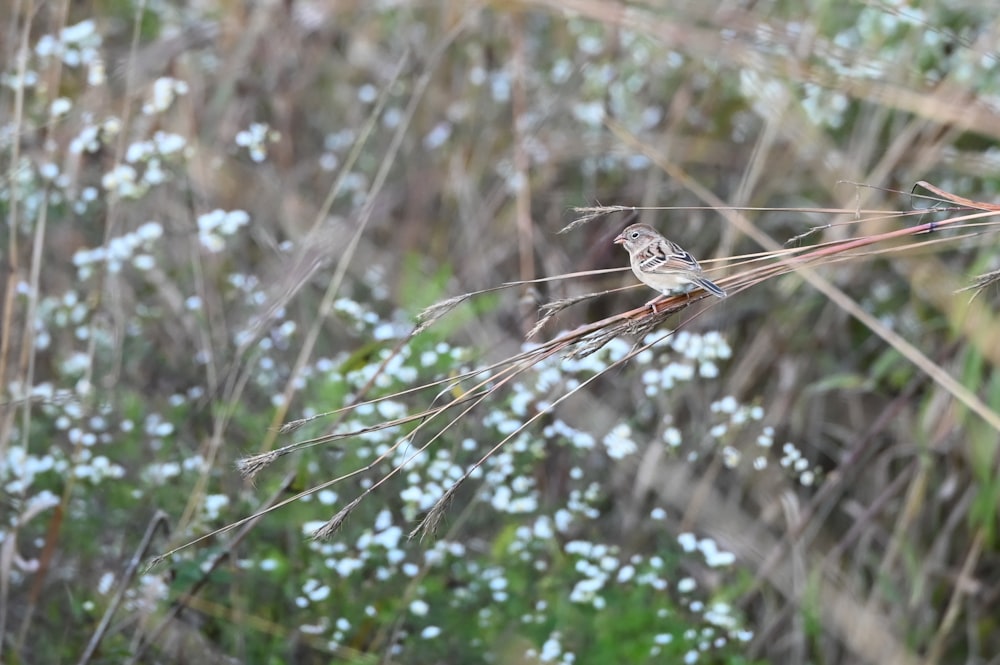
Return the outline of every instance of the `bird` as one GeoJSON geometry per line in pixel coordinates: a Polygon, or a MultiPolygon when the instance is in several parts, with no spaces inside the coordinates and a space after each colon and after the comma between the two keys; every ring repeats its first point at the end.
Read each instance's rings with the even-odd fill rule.
{"type": "Polygon", "coordinates": [[[614,239],[613,243],[622,245],[629,253],[631,267],[634,274],[642,283],[665,295],[670,295],[686,285],[692,284],[720,298],[725,298],[727,294],[723,289],[705,277],[699,264],[691,254],[646,224],[634,224],[627,227],[614,239]]]}

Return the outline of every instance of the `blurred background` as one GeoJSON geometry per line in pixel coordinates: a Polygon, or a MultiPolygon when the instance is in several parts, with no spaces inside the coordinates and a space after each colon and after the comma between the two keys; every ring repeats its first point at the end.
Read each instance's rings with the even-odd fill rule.
{"type": "Polygon", "coordinates": [[[626,253],[611,243],[627,216],[617,211],[560,234],[585,205],[624,205],[696,256],[714,280],[739,271],[733,257],[877,234],[960,214],[915,197],[921,180],[976,201],[995,200],[1000,159],[1000,27],[995,6],[977,2],[432,2],[335,0],[189,3],[20,0],[0,29],[0,208],[3,212],[0,308],[0,661],[11,663],[1000,663],[996,469],[1000,394],[996,287],[958,292],[998,266],[992,219],[890,241],[815,267],[839,298],[794,273],[688,305],[653,329],[612,336],[593,354],[542,354],[537,344],[643,304],[654,294],[641,285],[564,307],[527,341],[549,302],[635,285],[626,253]],[[467,298],[415,336],[416,317],[434,303],[512,282],[520,284],[467,298]]]}

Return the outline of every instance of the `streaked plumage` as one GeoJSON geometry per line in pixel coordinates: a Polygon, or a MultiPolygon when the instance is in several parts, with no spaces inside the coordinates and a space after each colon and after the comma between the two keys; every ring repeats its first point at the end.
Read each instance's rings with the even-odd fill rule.
{"type": "Polygon", "coordinates": [[[665,238],[650,226],[643,224],[634,224],[622,231],[614,240],[614,244],[621,244],[629,252],[631,267],[635,275],[641,282],[665,295],[673,293],[688,284],[692,284],[721,298],[726,297],[726,291],[705,277],[699,264],[688,252],[675,243],[665,238]]]}

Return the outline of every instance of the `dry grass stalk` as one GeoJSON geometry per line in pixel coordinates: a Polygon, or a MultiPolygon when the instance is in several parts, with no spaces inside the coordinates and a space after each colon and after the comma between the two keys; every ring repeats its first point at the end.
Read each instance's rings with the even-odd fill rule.
{"type": "Polygon", "coordinates": [[[454,496],[458,489],[467,477],[463,475],[463,478],[451,485],[442,496],[431,508],[426,515],[414,529],[409,534],[408,538],[411,539],[418,536],[421,541],[426,536],[436,533],[444,516],[454,499],[454,496]]]}
{"type": "MultiPolygon", "coordinates": [[[[576,328],[530,349],[485,368],[473,370],[461,377],[462,381],[487,371],[500,371],[497,375],[478,384],[464,393],[463,397],[444,406],[427,409],[411,416],[344,433],[327,435],[289,445],[275,452],[281,455],[306,447],[348,438],[385,428],[419,420],[418,430],[453,406],[470,400],[474,403],[451,420],[416,452],[421,452],[480,403],[493,395],[516,375],[553,354],[560,353],[572,358],[579,358],[595,352],[620,335],[642,336],[656,329],[674,313],[700,300],[700,296],[678,295],[659,299],[656,308],[642,307],[576,328]]],[[[722,279],[719,283],[735,293],[772,278],[792,272],[800,265],[814,267],[873,256],[900,250],[895,241],[924,234],[950,226],[963,227],[982,218],[995,216],[994,211],[981,211],[936,222],[930,222],[868,236],[862,236],[824,243],[816,246],[765,252],[749,257],[742,257],[741,263],[752,267],[722,279]],[[856,250],[871,247],[876,249],[860,252],[856,250]]],[[[417,330],[423,330],[456,306],[477,295],[526,283],[568,278],[592,273],[574,274],[507,284],[450,298],[429,308],[422,313],[417,330]]],[[[533,334],[556,313],[601,294],[587,294],[582,296],[562,299],[543,305],[540,311],[541,319],[533,334]]],[[[604,214],[622,211],[621,205],[582,209],[587,213],[586,222],[604,214]]],[[[444,381],[437,381],[396,393],[402,395],[440,385],[444,381]]],[[[398,466],[362,495],[362,497],[399,471],[398,466]]],[[[282,431],[294,431],[304,421],[293,421],[282,431]]],[[[387,457],[383,455],[359,472],[367,471],[387,457]]],[[[435,401],[452,390],[457,383],[451,385],[437,395],[435,401]]],[[[470,473],[487,459],[498,447],[470,468],[470,473]]],[[[392,452],[408,439],[404,437],[391,447],[392,452]]],[[[353,405],[330,413],[340,413],[358,407],[353,405]]],[[[424,525],[413,532],[424,532],[429,521],[425,518],[424,525]]],[[[251,462],[244,462],[256,469],[262,468],[251,462]]],[[[466,480],[466,475],[456,483],[456,487],[466,480]]],[[[435,515],[443,509],[438,505],[435,515]]]]}
{"type": "Polygon", "coordinates": [[[313,540],[326,540],[333,536],[341,527],[351,513],[355,510],[362,500],[368,493],[367,489],[366,491],[353,500],[346,506],[339,511],[321,527],[312,534],[313,540]]]}
{"type": "Polygon", "coordinates": [[[269,466],[283,454],[281,450],[277,450],[250,456],[236,461],[236,465],[238,472],[245,478],[252,481],[260,471],[269,466]]]}
{"type": "Polygon", "coordinates": [[[957,291],[960,292],[974,290],[975,292],[973,297],[978,296],[991,286],[1000,282],[1000,269],[998,269],[975,276],[971,284],[957,291]]]}
{"type": "MultiPolygon", "coordinates": [[[[854,260],[897,250],[895,246],[858,253],[857,249],[875,246],[881,243],[891,243],[901,238],[918,236],[948,226],[960,227],[980,218],[996,216],[991,211],[958,216],[942,222],[930,222],[888,232],[826,243],[816,247],[768,252],[756,257],[755,261],[769,258],[778,262],[759,265],[719,281],[735,293],[766,280],[794,271],[798,265],[820,266],[845,260],[854,260]]],[[[673,313],[688,306],[693,301],[683,296],[673,296],[662,301],[666,308],[662,310],[645,307],[578,328],[558,337],[539,348],[558,349],[571,357],[579,357],[597,351],[612,339],[623,334],[640,336],[654,330],[673,313]]],[[[455,490],[468,479],[469,475],[507,442],[526,428],[542,414],[537,414],[500,442],[469,468],[466,472],[432,508],[426,517],[410,534],[411,538],[417,535],[423,537],[434,530],[455,490]]],[[[601,214],[620,211],[621,207],[587,208],[588,214],[581,223],[592,220],[601,214]]],[[[556,300],[551,306],[558,311],[574,303],[556,300]]],[[[590,381],[556,400],[554,406],[590,381]]],[[[619,363],[632,357],[649,345],[631,353],[619,363]]],[[[593,378],[613,369],[615,363],[593,378]]],[[[541,310],[543,321],[550,310],[541,310]]]]}
{"type": "MultiPolygon", "coordinates": [[[[466,402],[472,403],[448,422],[413,454],[422,452],[481,403],[493,396],[514,377],[556,353],[576,359],[597,351],[614,338],[623,335],[642,336],[656,329],[675,313],[701,300],[700,296],[683,294],[659,299],[655,310],[644,306],[578,327],[520,353],[487,366],[470,370],[461,376],[431,382],[376,399],[354,404],[308,418],[291,421],[279,431],[289,433],[321,417],[347,413],[361,405],[410,394],[447,384],[435,397],[434,402],[471,378],[497,372],[464,391],[460,398],[441,406],[429,408],[410,416],[343,433],[332,434],[294,443],[266,454],[240,460],[241,473],[251,477],[283,455],[308,447],[345,439],[393,426],[420,421],[411,436],[431,423],[445,411],[466,402]]],[[[751,267],[719,280],[728,290],[737,293],[756,284],[793,271],[800,265],[814,267],[900,251],[899,239],[927,234],[948,227],[962,228],[977,224],[996,225],[991,221],[996,213],[977,205],[972,213],[868,236],[860,236],[809,247],[777,250],[738,258],[732,264],[751,267]],[[860,248],[874,248],[858,253],[860,248]]],[[[526,283],[514,282],[496,287],[451,298],[425,310],[423,322],[416,330],[423,330],[456,306],[479,294],[526,283]]],[[[331,520],[321,532],[331,535],[362,498],[400,471],[405,462],[383,477],[331,520]]],[[[364,467],[305,491],[304,495],[373,469],[411,437],[402,437],[383,455],[364,467]]],[[[543,321],[549,320],[552,315],[601,293],[553,301],[542,306],[540,312],[543,321]]],[[[447,501],[436,506],[412,533],[425,535],[432,523],[437,523],[447,501]]],[[[610,271],[588,271],[528,281],[530,283],[588,276],[610,271]]],[[[623,208],[613,206],[588,209],[589,220],[623,208]]],[[[507,437],[468,469],[470,473],[512,437],[507,437]]],[[[937,238],[909,246],[948,241],[937,238]]],[[[555,402],[561,401],[587,384],[589,380],[555,402]]],[[[468,478],[467,474],[454,484],[454,490],[468,478]]],[[[619,362],[624,362],[643,349],[638,349],[619,362]]],[[[518,429],[518,433],[533,422],[533,418],[518,429]]],[[[895,216],[923,213],[905,212],[895,216]]]]}

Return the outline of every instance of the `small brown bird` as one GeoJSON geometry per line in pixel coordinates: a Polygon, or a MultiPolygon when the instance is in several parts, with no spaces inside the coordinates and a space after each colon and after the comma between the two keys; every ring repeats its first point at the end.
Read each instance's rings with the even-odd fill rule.
{"type": "Polygon", "coordinates": [[[688,284],[692,284],[705,290],[720,298],[726,298],[726,291],[705,277],[699,264],[689,253],[675,243],[667,239],[650,226],[643,224],[633,224],[625,229],[614,239],[613,243],[622,245],[629,253],[632,271],[639,280],[648,286],[665,295],[670,295],[688,284]]]}

